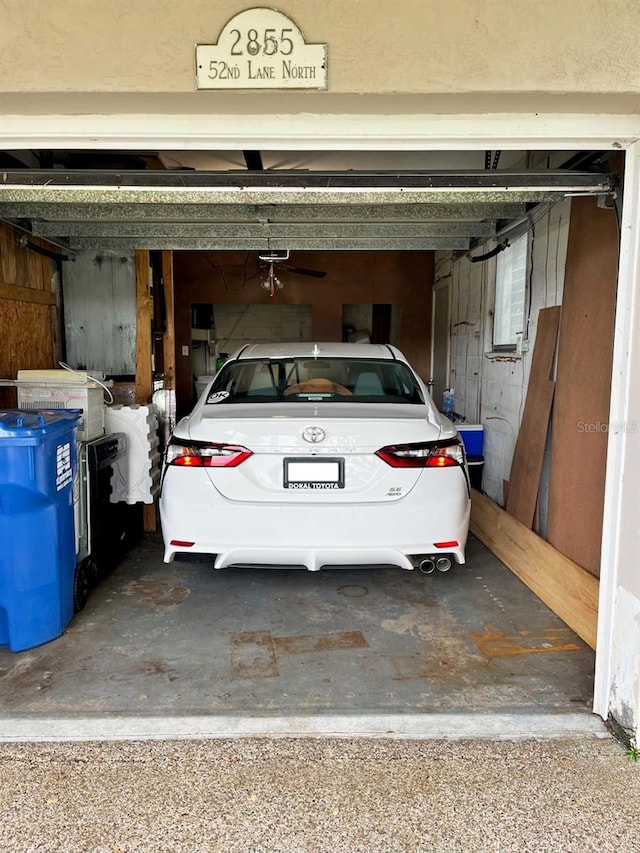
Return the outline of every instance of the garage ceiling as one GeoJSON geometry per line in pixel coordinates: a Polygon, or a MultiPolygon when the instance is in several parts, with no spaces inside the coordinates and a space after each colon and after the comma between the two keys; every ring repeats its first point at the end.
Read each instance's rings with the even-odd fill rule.
{"type": "Polygon", "coordinates": [[[159,157],[154,168],[139,169],[140,155],[130,161],[139,167],[134,169],[20,168],[0,171],[0,218],[73,251],[86,249],[123,251],[135,249],[241,250],[293,249],[298,250],[447,250],[466,251],[490,238],[500,229],[526,216],[533,206],[577,194],[612,195],[617,181],[596,163],[594,171],[471,169],[338,170],[255,168],[264,165],[260,152],[244,152],[244,160],[252,169],[219,168],[215,169],[166,169],[159,157]]]}

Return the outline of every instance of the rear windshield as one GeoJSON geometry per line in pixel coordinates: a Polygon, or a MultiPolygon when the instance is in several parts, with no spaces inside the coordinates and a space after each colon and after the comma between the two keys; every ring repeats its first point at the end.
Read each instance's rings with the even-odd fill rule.
{"type": "Polygon", "coordinates": [[[221,370],[207,394],[206,404],[278,402],[288,403],[303,402],[333,402],[394,403],[423,404],[424,399],[414,375],[407,365],[399,361],[338,358],[287,358],[279,359],[244,360],[228,362],[221,370]]]}

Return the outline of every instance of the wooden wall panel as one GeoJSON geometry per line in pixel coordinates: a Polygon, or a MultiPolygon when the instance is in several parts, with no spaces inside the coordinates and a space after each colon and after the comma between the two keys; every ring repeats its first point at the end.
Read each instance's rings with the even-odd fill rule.
{"type": "Polygon", "coordinates": [[[54,351],[51,330],[51,306],[14,300],[1,300],[0,305],[0,369],[0,377],[14,379],[18,369],[45,368],[53,367],[54,351]]]}
{"type": "MultiPolygon", "coordinates": [[[[52,293],[52,259],[33,250],[23,243],[24,234],[4,223],[0,223],[0,288],[24,288],[24,293],[15,295],[10,298],[19,298],[29,302],[33,296],[34,301],[46,302],[51,300],[35,297],[35,293],[52,293]]],[[[31,244],[45,248],[49,245],[37,237],[29,236],[27,241],[31,244]]]]}
{"type": "Polygon", "coordinates": [[[174,267],[176,322],[176,388],[180,415],[189,410],[192,404],[193,375],[191,357],[182,355],[182,347],[191,345],[190,303],[312,305],[312,335],[320,340],[338,341],[342,339],[343,305],[390,303],[400,310],[399,346],[424,380],[430,379],[432,287],[434,276],[434,252],[352,252],[292,252],[291,264],[327,272],[323,279],[307,277],[283,271],[280,277],[285,287],[272,298],[259,285],[260,278],[256,273],[256,252],[174,252],[174,267]]]}
{"type": "MultiPolygon", "coordinates": [[[[4,223],[0,223],[0,378],[15,379],[18,369],[50,368],[55,366],[59,358],[59,317],[52,282],[52,260],[22,244],[22,233],[4,223]]],[[[0,406],[16,406],[15,391],[0,388],[0,406]]],[[[44,241],[29,237],[29,241],[36,245],[45,246],[44,241]]]]}
{"type": "Polygon", "coordinates": [[[0,223],[0,283],[7,285],[15,285],[17,282],[17,270],[15,246],[15,239],[16,231],[3,223],[0,223]]]}
{"type": "Polygon", "coordinates": [[[599,577],[611,379],[618,256],[618,235],[614,210],[598,208],[596,198],[573,198],[572,205],[558,352],[558,362],[553,417],[547,538],[559,551],[599,577]]]}

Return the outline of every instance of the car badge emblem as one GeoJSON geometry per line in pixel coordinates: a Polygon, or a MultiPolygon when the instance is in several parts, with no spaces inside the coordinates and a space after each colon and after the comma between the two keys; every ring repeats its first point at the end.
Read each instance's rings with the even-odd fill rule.
{"type": "Polygon", "coordinates": [[[319,427],[312,426],[307,428],[302,432],[302,436],[304,440],[310,443],[318,443],[324,440],[326,436],[325,431],[319,427]]]}

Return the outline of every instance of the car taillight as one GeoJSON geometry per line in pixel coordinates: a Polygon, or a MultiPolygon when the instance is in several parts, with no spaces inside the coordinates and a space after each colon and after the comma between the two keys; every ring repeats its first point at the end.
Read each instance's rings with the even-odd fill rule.
{"type": "Polygon", "coordinates": [[[409,444],[387,446],[376,451],[376,455],[392,467],[401,468],[424,468],[429,467],[440,468],[464,465],[464,452],[460,442],[455,442],[438,444],[431,443],[409,444]]]}
{"type": "Polygon", "coordinates": [[[166,464],[183,467],[236,467],[252,455],[252,451],[241,446],[193,441],[194,442],[185,442],[178,440],[172,440],[166,449],[166,464]]]}

